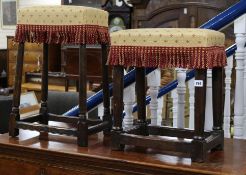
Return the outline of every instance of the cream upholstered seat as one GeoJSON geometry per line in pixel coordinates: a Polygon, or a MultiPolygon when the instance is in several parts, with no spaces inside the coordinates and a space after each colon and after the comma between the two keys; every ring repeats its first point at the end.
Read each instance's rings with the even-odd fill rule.
{"type": "Polygon", "coordinates": [[[109,64],[114,65],[153,67],[173,67],[196,68],[211,68],[215,66],[222,66],[226,64],[224,48],[225,37],[223,33],[211,30],[205,29],[172,28],[155,28],[151,29],[135,29],[119,31],[111,34],[111,44],[109,64]]]}
{"type": "Polygon", "coordinates": [[[38,42],[40,43],[45,41],[47,43],[79,43],[94,44],[98,42],[101,43],[108,43],[108,14],[106,11],[94,8],[78,6],[62,6],[45,6],[29,7],[20,9],[17,14],[18,18],[17,23],[17,27],[15,40],[19,42],[21,41],[38,42]]]}

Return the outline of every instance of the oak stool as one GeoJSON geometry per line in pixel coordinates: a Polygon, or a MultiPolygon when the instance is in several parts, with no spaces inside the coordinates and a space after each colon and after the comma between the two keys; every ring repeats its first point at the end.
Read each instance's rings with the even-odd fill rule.
{"type": "Polygon", "coordinates": [[[223,121],[222,112],[223,105],[222,90],[222,70],[226,63],[226,58],[224,45],[225,39],[224,34],[219,32],[205,29],[181,29],[183,28],[161,29],[156,28],[154,29],[133,29],[112,33],[111,38],[111,44],[108,61],[108,64],[114,66],[113,73],[113,111],[112,150],[122,150],[125,145],[133,145],[137,146],[185,153],[189,153],[193,161],[204,162],[208,150],[223,149],[223,144],[224,138],[222,126],[223,121]],[[174,68],[178,67],[192,69],[196,69],[195,78],[201,83],[200,87],[195,87],[195,130],[149,125],[146,121],[145,94],[145,68],[158,68],[174,68]],[[130,129],[122,130],[123,92],[123,68],[129,66],[135,67],[136,71],[136,81],[138,113],[138,122],[130,129]],[[213,131],[204,131],[205,110],[206,88],[206,72],[208,68],[212,68],[213,98],[213,131]]]}
{"type": "Polygon", "coordinates": [[[107,45],[109,44],[108,21],[108,12],[94,8],[78,6],[39,6],[37,7],[31,7],[20,9],[17,14],[18,16],[17,27],[15,37],[15,41],[19,43],[15,80],[13,102],[13,107],[10,115],[9,130],[9,135],[13,137],[18,136],[19,132],[19,129],[23,129],[39,131],[44,138],[48,135],[47,132],[58,134],[77,136],[77,142],[79,146],[88,146],[88,136],[103,130],[107,132],[111,129],[112,121],[109,106],[108,71],[108,67],[106,66],[107,56],[107,45]],[[75,44],[79,45],[79,117],[73,117],[59,116],[48,112],[47,104],[48,96],[48,46],[50,43],[61,44],[75,44]],[[41,95],[41,106],[39,114],[31,116],[26,119],[20,120],[19,106],[20,102],[22,76],[24,49],[24,42],[43,43],[44,50],[43,53],[41,95]],[[100,44],[102,51],[102,58],[104,106],[104,113],[103,120],[90,121],[86,116],[87,108],[86,103],[87,99],[86,78],[87,71],[86,54],[86,44],[100,44]],[[49,121],[63,122],[72,124],[76,126],[75,128],[71,127],[57,127],[48,125],[49,121]]]}

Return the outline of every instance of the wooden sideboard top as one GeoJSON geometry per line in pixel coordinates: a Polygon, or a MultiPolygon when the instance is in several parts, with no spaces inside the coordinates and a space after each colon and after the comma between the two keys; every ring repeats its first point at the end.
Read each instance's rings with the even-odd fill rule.
{"type": "Polygon", "coordinates": [[[102,172],[101,174],[109,174],[113,172],[116,174],[162,174],[166,173],[173,174],[246,174],[246,141],[234,139],[225,139],[225,151],[214,152],[209,154],[207,162],[203,163],[191,163],[190,158],[183,158],[176,156],[167,155],[153,150],[145,150],[138,148],[134,148],[130,146],[126,147],[124,152],[116,151],[111,151],[110,146],[110,137],[103,138],[102,132],[89,138],[89,147],[87,148],[78,147],[76,143],[76,138],[72,137],[52,135],[49,135],[49,141],[39,140],[39,132],[27,131],[20,130],[20,136],[16,138],[10,138],[8,134],[0,135],[0,159],[5,158],[13,159],[18,161],[22,161],[40,164],[46,163],[48,165],[52,165],[80,171],[87,169],[102,172]]]}

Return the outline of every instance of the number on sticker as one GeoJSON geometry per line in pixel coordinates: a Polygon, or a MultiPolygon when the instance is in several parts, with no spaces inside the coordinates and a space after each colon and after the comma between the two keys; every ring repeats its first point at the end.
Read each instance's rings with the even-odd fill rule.
{"type": "Polygon", "coordinates": [[[195,80],[194,82],[194,86],[197,87],[203,87],[203,80],[195,80]]]}

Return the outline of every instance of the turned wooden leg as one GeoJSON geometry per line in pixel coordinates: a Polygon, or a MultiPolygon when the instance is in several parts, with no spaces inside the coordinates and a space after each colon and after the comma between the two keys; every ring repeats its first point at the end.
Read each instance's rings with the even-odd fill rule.
{"type": "Polygon", "coordinates": [[[113,115],[114,119],[113,119],[112,138],[112,144],[111,146],[112,150],[120,150],[124,147],[120,144],[120,134],[122,131],[122,120],[123,102],[123,78],[124,74],[123,67],[121,66],[114,66],[113,71],[113,115]]]}
{"type": "MultiPolygon", "coordinates": [[[[47,125],[48,125],[48,108],[47,104],[48,94],[48,45],[47,43],[43,43],[43,56],[42,71],[42,75],[41,92],[41,103],[40,114],[41,118],[40,119],[40,123],[47,125]]],[[[47,140],[48,136],[48,133],[46,132],[40,132],[40,134],[39,138],[42,139],[47,140]]]]}
{"type": "Polygon", "coordinates": [[[103,121],[108,121],[109,123],[110,128],[109,128],[105,130],[104,129],[104,133],[109,133],[111,129],[112,123],[112,118],[110,114],[110,101],[109,84],[108,66],[107,64],[106,66],[108,52],[107,51],[107,45],[103,44],[102,45],[102,74],[103,80],[102,78],[103,90],[103,102],[104,110],[103,121]]]}
{"type": "Polygon", "coordinates": [[[43,44],[43,58],[42,71],[42,75],[41,92],[41,107],[40,109],[41,119],[40,123],[45,124],[47,125],[48,123],[48,114],[47,116],[48,110],[47,104],[48,94],[48,44],[44,43],[43,44]]]}
{"type": "MultiPolygon", "coordinates": [[[[224,138],[223,126],[223,111],[224,105],[223,94],[224,84],[223,73],[223,69],[222,67],[212,68],[212,80],[213,102],[213,130],[217,132],[220,132],[222,138],[223,136],[224,138]]],[[[220,145],[216,147],[216,150],[222,150],[223,148],[223,140],[222,142],[220,145]]],[[[223,138],[221,139],[222,141],[223,139],[223,138]]]]}
{"type": "Polygon", "coordinates": [[[87,105],[86,106],[87,100],[87,91],[86,87],[87,81],[86,82],[87,69],[87,65],[86,67],[87,62],[86,57],[86,44],[82,44],[84,45],[80,45],[79,52],[79,119],[77,128],[78,130],[78,138],[77,142],[79,146],[87,147],[88,145],[88,125],[86,121],[86,117],[87,105]]]}
{"type": "Polygon", "coordinates": [[[206,152],[204,134],[204,130],[205,114],[206,94],[206,84],[207,70],[205,69],[200,69],[202,70],[197,70],[195,74],[195,80],[199,80],[201,81],[200,86],[196,86],[195,89],[195,128],[194,135],[193,139],[194,149],[191,156],[192,157],[192,161],[201,162],[202,162],[205,160],[206,156],[206,152]],[[202,87],[201,85],[202,83],[202,87]]]}
{"type": "Polygon", "coordinates": [[[212,78],[213,96],[213,130],[222,130],[223,120],[223,105],[224,107],[223,98],[223,77],[222,72],[223,74],[222,68],[213,68],[212,71],[212,78]]]}
{"type": "Polygon", "coordinates": [[[9,135],[13,137],[17,136],[19,133],[19,129],[16,128],[16,121],[19,121],[20,119],[19,107],[20,103],[21,88],[22,78],[23,63],[24,57],[24,43],[22,42],[20,42],[18,47],[18,51],[16,67],[15,80],[14,88],[13,101],[12,110],[10,115],[9,124],[9,135]]]}
{"type": "Polygon", "coordinates": [[[147,129],[146,116],[146,109],[145,100],[146,96],[145,89],[145,68],[138,68],[137,66],[136,71],[136,93],[137,97],[138,113],[138,123],[141,127],[141,135],[148,135],[147,129]]]}

